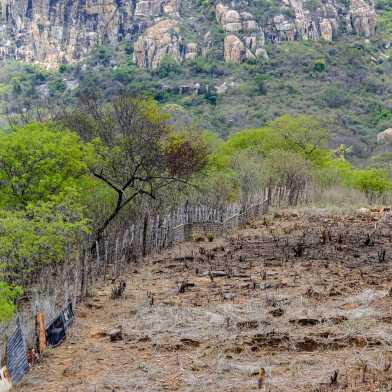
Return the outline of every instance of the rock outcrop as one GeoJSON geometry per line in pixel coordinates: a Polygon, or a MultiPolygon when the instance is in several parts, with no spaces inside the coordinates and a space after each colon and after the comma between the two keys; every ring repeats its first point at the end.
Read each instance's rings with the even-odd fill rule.
{"type": "Polygon", "coordinates": [[[353,0],[349,8],[342,4],[338,5],[336,2],[328,0],[322,2],[318,8],[312,12],[305,6],[302,0],[284,0],[284,7],[287,11],[272,16],[266,24],[262,26],[257,23],[254,16],[250,13],[240,9],[233,9],[221,3],[216,5],[216,18],[222,29],[229,34],[225,40],[225,61],[238,62],[259,57],[268,58],[264,47],[264,43],[274,44],[286,41],[303,40],[319,40],[332,41],[338,37],[340,28],[349,32],[363,35],[368,37],[374,34],[376,25],[376,15],[373,5],[367,3],[363,0],[353,0]],[[239,50],[240,46],[238,39],[246,46],[245,55],[240,55],[244,50],[239,50]],[[232,33],[237,33],[237,40],[233,39],[232,33]]]}
{"type": "Polygon", "coordinates": [[[328,19],[324,19],[320,21],[320,37],[326,41],[332,41],[333,39],[333,27],[332,22],[328,19]]]}
{"type": "Polygon", "coordinates": [[[163,14],[168,15],[178,15],[180,5],[179,0],[164,0],[166,1],[158,0],[144,0],[136,2],[135,11],[134,15],[137,17],[158,17],[163,14]]]}
{"type": "Polygon", "coordinates": [[[226,6],[219,2],[216,7],[216,17],[218,22],[226,32],[236,32],[240,31],[251,32],[258,30],[258,25],[254,19],[253,15],[247,12],[241,12],[241,14],[237,11],[226,6]]]}
{"type": "Polygon", "coordinates": [[[353,31],[357,33],[362,34],[367,37],[369,37],[374,34],[376,26],[376,13],[373,7],[371,6],[363,0],[352,0],[350,10],[350,20],[353,31]]]}
{"type": "Polygon", "coordinates": [[[187,44],[185,48],[185,52],[184,59],[187,60],[195,60],[198,54],[198,47],[197,43],[193,42],[191,42],[187,44]]]}
{"type": "Polygon", "coordinates": [[[170,16],[175,18],[179,14],[180,0],[135,0],[131,1],[119,0],[107,0],[100,2],[93,0],[76,0],[60,1],[38,0],[0,0],[0,59],[13,59],[39,63],[49,67],[55,67],[62,63],[71,63],[82,58],[89,53],[94,46],[103,42],[115,45],[124,40],[132,40],[150,25],[152,17],[170,16]]]}
{"type": "Polygon", "coordinates": [[[385,130],[384,131],[377,134],[377,142],[381,144],[387,144],[392,143],[392,128],[389,128],[385,130]]]}
{"type": "Polygon", "coordinates": [[[245,46],[239,38],[232,34],[225,37],[224,44],[224,57],[226,62],[239,63],[243,62],[246,58],[246,50],[245,46]]]}
{"type": "Polygon", "coordinates": [[[134,45],[134,61],[140,68],[151,69],[156,69],[165,57],[165,56],[169,56],[179,62],[181,58],[179,39],[179,31],[178,22],[169,19],[167,20],[163,20],[148,28],[137,40],[134,45]]]}
{"type": "MultiPolygon", "coordinates": [[[[183,13],[180,8],[190,5],[179,0],[107,0],[103,2],[95,0],[0,0],[0,60],[11,59],[21,60],[42,64],[49,68],[56,67],[62,63],[71,63],[83,58],[98,44],[106,43],[115,47],[121,42],[128,41],[134,43],[134,61],[141,68],[157,68],[165,56],[171,56],[177,61],[194,60],[198,55],[207,56],[217,43],[213,41],[211,32],[194,22],[198,19],[187,10],[183,13]],[[182,36],[192,37],[188,43],[182,36]]],[[[302,39],[334,41],[344,31],[363,35],[368,37],[375,33],[376,26],[376,15],[372,0],[351,0],[350,5],[342,0],[323,0],[316,8],[303,0],[283,0],[275,13],[267,18],[256,18],[251,11],[252,1],[232,1],[215,5],[216,20],[226,35],[224,46],[224,59],[231,62],[240,62],[258,57],[267,58],[265,43],[271,44],[302,39]]]]}

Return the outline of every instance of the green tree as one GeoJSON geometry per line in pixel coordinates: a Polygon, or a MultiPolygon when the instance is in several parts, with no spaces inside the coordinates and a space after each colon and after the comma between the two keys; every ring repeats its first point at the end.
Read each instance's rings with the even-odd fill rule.
{"type": "Polygon", "coordinates": [[[63,262],[68,247],[76,244],[84,232],[88,232],[88,221],[85,217],[83,208],[78,201],[78,195],[74,191],[74,198],[68,193],[67,198],[63,200],[53,200],[49,202],[39,202],[35,204],[31,204],[24,210],[0,210],[0,258],[4,261],[2,275],[6,281],[22,285],[30,284],[35,281],[39,272],[44,266],[63,262]]]}
{"type": "Polygon", "coordinates": [[[17,129],[11,133],[0,133],[0,207],[12,206],[18,208],[27,206],[29,202],[47,201],[60,194],[64,195],[68,190],[77,188],[78,182],[83,176],[89,173],[88,168],[94,157],[93,146],[82,143],[77,134],[64,130],[58,130],[53,125],[36,123],[17,129]]]}
{"type": "Polygon", "coordinates": [[[314,69],[318,72],[324,72],[326,69],[326,64],[324,59],[317,59],[314,64],[314,69]]]}
{"type": "Polygon", "coordinates": [[[159,77],[163,78],[176,76],[181,74],[183,70],[183,69],[179,63],[172,56],[168,55],[166,55],[162,60],[159,67],[157,72],[158,72],[159,77]]]}
{"type": "Polygon", "coordinates": [[[48,82],[48,88],[49,94],[52,98],[53,97],[62,93],[66,90],[66,85],[63,79],[59,76],[48,82]]]}
{"type": "Polygon", "coordinates": [[[16,308],[15,303],[16,299],[22,294],[22,289],[18,286],[11,286],[4,282],[0,281],[0,322],[9,321],[12,317],[14,313],[16,308]]]}
{"type": "Polygon", "coordinates": [[[361,170],[354,170],[351,174],[350,178],[346,180],[348,184],[361,191],[365,193],[369,200],[372,201],[375,197],[383,195],[384,193],[392,191],[392,183],[385,171],[378,169],[363,169],[361,170]]]}
{"type": "Polygon", "coordinates": [[[0,280],[23,285],[34,280],[35,273],[46,264],[63,262],[67,247],[76,243],[82,233],[88,231],[89,227],[86,208],[85,197],[82,192],[90,179],[88,168],[94,161],[94,151],[92,146],[82,142],[77,135],[64,129],[58,130],[53,125],[36,123],[17,129],[13,132],[0,134],[0,258],[3,268],[0,276],[0,280]]]}
{"type": "Polygon", "coordinates": [[[329,157],[329,152],[323,147],[327,141],[329,136],[326,128],[322,126],[319,120],[313,117],[305,115],[300,115],[294,116],[284,115],[273,121],[268,126],[274,131],[275,135],[278,139],[280,145],[283,149],[303,155],[304,157],[318,164],[322,164],[323,160],[329,157]]]}
{"type": "Polygon", "coordinates": [[[265,75],[258,75],[255,77],[256,91],[261,95],[266,95],[267,93],[267,83],[266,83],[268,79],[265,75]]]}

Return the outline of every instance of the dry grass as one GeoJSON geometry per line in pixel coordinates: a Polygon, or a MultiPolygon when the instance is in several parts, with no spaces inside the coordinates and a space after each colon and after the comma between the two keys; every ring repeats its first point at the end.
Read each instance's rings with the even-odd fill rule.
{"type": "Polygon", "coordinates": [[[379,215],[345,216],[303,213],[276,213],[223,240],[193,244],[184,244],[132,268],[127,277],[126,298],[110,300],[111,285],[102,285],[88,305],[80,305],[72,334],[60,348],[48,352],[45,359],[31,371],[17,391],[193,391],[258,391],[257,378],[260,367],[266,370],[265,391],[390,391],[392,387],[392,299],[389,295],[392,273],[390,262],[392,255],[391,224],[385,220],[374,230],[379,215]],[[104,332],[121,324],[124,340],[112,343],[104,332]],[[386,262],[378,263],[377,252],[380,247],[386,248],[386,262]],[[294,248],[302,241],[305,249],[300,256],[295,256],[294,248]],[[183,293],[178,293],[180,282],[194,283],[183,293]],[[371,233],[372,245],[366,245],[366,233],[371,233]],[[213,276],[216,271],[225,272],[227,276],[213,276]],[[332,375],[338,371],[335,383],[332,375]]]}

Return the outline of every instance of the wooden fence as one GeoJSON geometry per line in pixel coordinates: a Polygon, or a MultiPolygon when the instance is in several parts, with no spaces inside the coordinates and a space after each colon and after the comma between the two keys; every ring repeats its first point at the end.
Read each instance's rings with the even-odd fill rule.
{"type": "Polygon", "coordinates": [[[97,281],[109,278],[114,279],[120,276],[130,263],[137,261],[148,255],[159,253],[164,249],[194,238],[196,228],[203,229],[202,235],[211,235],[218,236],[243,226],[251,219],[268,212],[268,199],[263,195],[251,205],[234,204],[212,208],[205,206],[192,206],[186,205],[164,216],[144,214],[141,219],[134,219],[129,223],[118,225],[105,233],[103,240],[96,244],[94,256],[86,246],[73,263],[64,263],[56,271],[44,276],[42,280],[46,282],[45,276],[53,276],[53,281],[46,291],[41,288],[30,295],[18,309],[18,314],[12,322],[4,326],[0,326],[0,359],[3,359],[6,351],[8,355],[7,361],[12,367],[13,381],[18,384],[27,370],[26,363],[27,347],[39,353],[37,330],[37,314],[41,315],[49,342],[53,339],[50,334],[51,329],[59,330],[59,324],[64,325],[64,334],[68,327],[67,323],[75,307],[77,297],[81,298],[92,292],[97,281]]]}
{"type": "MultiPolygon", "coordinates": [[[[233,204],[216,208],[209,208],[205,206],[186,206],[176,210],[164,217],[158,216],[151,217],[147,215],[142,219],[114,232],[107,233],[105,239],[96,245],[95,274],[97,278],[101,277],[106,278],[110,271],[112,277],[117,277],[129,263],[151,254],[156,254],[169,247],[181,242],[193,240],[197,237],[206,237],[210,235],[214,237],[220,236],[229,231],[241,227],[253,218],[266,213],[268,209],[268,199],[263,197],[248,207],[238,204],[233,204]]],[[[85,281],[92,280],[85,276],[85,281]]],[[[84,269],[84,273],[89,272],[84,269]]]]}

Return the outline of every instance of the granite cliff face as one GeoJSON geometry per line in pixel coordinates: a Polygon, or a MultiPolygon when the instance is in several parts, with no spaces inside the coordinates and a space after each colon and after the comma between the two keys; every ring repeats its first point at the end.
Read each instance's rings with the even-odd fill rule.
{"type": "MultiPolygon", "coordinates": [[[[185,39],[194,28],[188,12],[183,12],[188,3],[181,4],[181,0],[0,0],[0,60],[15,59],[42,64],[47,67],[56,67],[62,63],[71,63],[83,58],[99,43],[108,43],[115,46],[124,41],[134,42],[133,60],[140,68],[156,69],[164,57],[170,56],[179,62],[206,55],[214,44],[208,31],[196,40],[185,39]]],[[[353,0],[349,3],[341,3],[336,0],[322,0],[317,7],[301,0],[282,0],[274,15],[260,19],[250,12],[252,0],[215,3],[215,22],[223,31],[224,57],[226,61],[238,63],[259,57],[267,59],[268,55],[264,47],[265,43],[279,43],[283,41],[302,40],[324,40],[331,41],[346,33],[354,33],[368,37],[375,33],[376,25],[376,15],[373,4],[363,0],[353,0]]]]}
{"type": "Polygon", "coordinates": [[[154,23],[154,18],[179,16],[179,0],[148,0],[144,1],[128,0],[1,0],[0,45],[0,60],[9,58],[40,63],[50,67],[56,66],[61,63],[69,63],[80,59],[88,53],[95,45],[105,42],[116,44],[126,39],[133,40],[154,23]]]}

